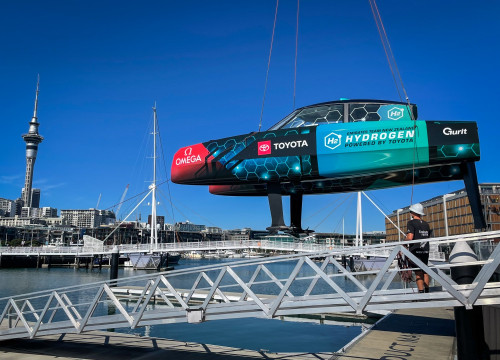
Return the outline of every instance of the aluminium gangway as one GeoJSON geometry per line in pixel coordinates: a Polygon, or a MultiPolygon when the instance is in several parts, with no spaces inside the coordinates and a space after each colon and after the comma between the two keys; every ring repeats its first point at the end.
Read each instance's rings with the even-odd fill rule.
{"type": "MultiPolygon", "coordinates": [[[[198,322],[223,319],[252,317],[267,318],[301,314],[316,314],[338,312],[353,312],[358,314],[371,311],[410,308],[454,306],[465,306],[468,310],[477,305],[500,304],[500,281],[491,281],[500,264],[500,246],[494,246],[488,259],[456,264],[430,262],[428,266],[422,263],[409,252],[404,245],[412,242],[401,242],[384,246],[384,250],[390,253],[380,270],[351,273],[338,262],[338,256],[374,252],[381,245],[325,252],[296,254],[263,259],[244,260],[230,263],[138,276],[110,281],[43,291],[0,299],[0,340],[66,333],[80,333],[85,331],[125,327],[135,328],[142,326],[178,322],[198,322]],[[428,273],[435,283],[430,293],[416,293],[414,287],[405,287],[396,275],[402,270],[392,266],[399,253],[403,254],[428,273]],[[446,274],[450,267],[466,266],[479,265],[481,269],[470,285],[459,285],[446,274]],[[134,297],[124,301],[119,299],[119,292],[134,293],[134,297]],[[166,306],[152,306],[152,301],[162,301],[166,306]],[[282,269],[292,269],[284,274],[282,269]]],[[[430,243],[493,242],[500,237],[500,231],[487,232],[430,239],[430,243]]]]}

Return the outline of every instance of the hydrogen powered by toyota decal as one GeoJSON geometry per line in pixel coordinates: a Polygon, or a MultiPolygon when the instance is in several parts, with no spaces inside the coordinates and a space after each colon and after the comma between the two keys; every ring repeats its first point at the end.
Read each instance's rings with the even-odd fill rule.
{"type": "Polygon", "coordinates": [[[429,121],[417,120],[417,108],[415,104],[377,100],[340,100],[307,106],[297,109],[266,131],[209,141],[179,149],[174,156],[170,177],[175,184],[209,185],[209,192],[218,195],[251,196],[268,196],[272,218],[271,231],[288,231],[295,234],[303,232],[301,224],[302,200],[303,195],[369,190],[423,183],[464,179],[477,228],[485,227],[480,205],[475,164],[480,158],[478,131],[476,121],[429,121]],[[291,225],[286,227],[283,219],[282,196],[290,196],[291,225]]]}

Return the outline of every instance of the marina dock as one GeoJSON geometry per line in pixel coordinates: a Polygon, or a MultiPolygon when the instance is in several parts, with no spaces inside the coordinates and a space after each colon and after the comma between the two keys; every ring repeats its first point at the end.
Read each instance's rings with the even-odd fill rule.
{"type": "Polygon", "coordinates": [[[106,359],[110,360],[137,359],[146,360],[163,359],[190,360],[233,359],[259,359],[324,360],[331,359],[334,353],[271,353],[264,350],[258,351],[212,345],[155,338],[144,337],[110,332],[93,331],[88,333],[45,336],[32,340],[11,340],[0,342],[0,360],[15,360],[27,358],[35,360],[42,360],[57,359],[61,360],[78,359],[106,359]]]}
{"type": "Polygon", "coordinates": [[[443,360],[454,359],[456,348],[455,325],[453,308],[428,308],[424,309],[411,309],[397,310],[380,321],[365,335],[347,345],[344,352],[333,357],[336,360],[371,359],[398,360],[416,360],[423,359],[443,360]]]}
{"type": "Polygon", "coordinates": [[[305,353],[272,353],[264,350],[258,351],[204,344],[99,331],[92,331],[80,334],[68,334],[43,336],[33,340],[21,339],[0,342],[0,359],[5,360],[24,358],[41,360],[56,359],[125,359],[159,359],[172,358],[181,360],[216,359],[282,359],[305,360],[313,359],[320,360],[332,359],[339,360],[383,359],[390,360],[421,359],[446,360],[454,358],[455,346],[455,322],[452,308],[436,308],[432,309],[413,309],[399,310],[378,322],[371,330],[354,340],[339,352],[305,353]]]}

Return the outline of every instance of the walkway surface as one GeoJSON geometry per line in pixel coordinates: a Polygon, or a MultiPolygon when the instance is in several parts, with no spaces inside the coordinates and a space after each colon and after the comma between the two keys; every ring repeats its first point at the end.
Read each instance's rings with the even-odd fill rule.
{"type": "Polygon", "coordinates": [[[17,360],[21,359],[38,360],[48,360],[52,359],[65,360],[74,359],[97,360],[126,360],[130,359],[151,360],[161,359],[190,360],[213,360],[261,359],[320,360],[332,359],[333,353],[271,353],[196,343],[178,341],[156,338],[150,338],[110,332],[92,331],[80,335],[70,334],[54,336],[45,336],[30,340],[9,340],[0,342],[0,360],[17,360]]]}
{"type": "Polygon", "coordinates": [[[190,360],[261,359],[322,360],[332,359],[345,360],[369,360],[373,359],[382,360],[438,360],[453,359],[455,335],[453,308],[434,308],[432,309],[417,309],[399,310],[382,320],[364,336],[349,346],[344,353],[271,353],[211,345],[137,336],[110,332],[93,331],[77,335],[73,334],[44,336],[31,340],[9,340],[0,342],[0,360],[16,360],[20,359],[41,360],[57,359],[61,360],[72,359],[98,360],[103,359],[110,360],[139,359],[143,360],[162,359],[190,360]]]}
{"type": "Polygon", "coordinates": [[[427,309],[411,309],[399,310],[385,318],[374,326],[366,335],[346,349],[344,354],[335,355],[332,359],[341,360],[370,360],[374,359],[381,360],[443,360],[454,359],[455,345],[455,325],[453,308],[429,308],[427,309]]]}

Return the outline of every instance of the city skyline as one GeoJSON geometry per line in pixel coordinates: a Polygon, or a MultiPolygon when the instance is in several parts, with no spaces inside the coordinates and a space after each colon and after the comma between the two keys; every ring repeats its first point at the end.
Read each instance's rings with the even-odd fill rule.
{"type": "MultiPolygon", "coordinates": [[[[118,203],[127,184],[131,184],[127,197],[142,193],[151,180],[150,157],[151,108],[156,100],[165,159],[161,182],[168,178],[173,153],[181,146],[257,130],[260,115],[275,4],[260,1],[250,4],[215,3],[211,6],[196,2],[193,10],[187,4],[158,3],[156,15],[152,19],[148,9],[126,2],[120,8],[91,2],[87,5],[49,3],[44,6],[34,3],[25,11],[26,2],[8,5],[2,17],[2,30],[10,35],[1,41],[8,56],[0,58],[0,70],[4,79],[1,96],[5,101],[0,112],[2,123],[0,174],[0,197],[15,199],[20,195],[26,166],[21,135],[25,134],[32,107],[37,73],[41,76],[38,115],[44,143],[38,154],[32,186],[42,189],[40,205],[62,209],[84,209],[94,207],[102,193],[100,208],[105,209],[118,203]],[[31,35],[36,27],[39,35],[31,43],[31,35]]],[[[494,25],[493,14],[500,8],[497,3],[469,6],[464,2],[451,9],[438,3],[429,10],[418,4],[378,4],[411,101],[419,105],[419,118],[429,120],[474,120],[478,122],[481,146],[481,160],[477,165],[479,182],[498,182],[500,178],[496,163],[496,139],[493,107],[498,79],[498,50],[492,46],[500,31],[494,25]]],[[[343,97],[360,98],[398,99],[368,4],[353,9],[353,5],[317,1],[300,5],[297,83],[297,107],[343,97]]],[[[207,188],[164,184],[158,212],[172,222],[168,193],[172,194],[176,221],[190,221],[229,229],[247,227],[262,229],[271,224],[266,198],[242,199],[209,195],[207,188]]],[[[268,128],[292,111],[296,3],[280,3],[262,127],[268,128]]],[[[341,231],[341,218],[345,216],[346,232],[354,232],[355,212],[352,196],[339,194],[304,197],[304,227],[326,232],[341,231]]],[[[386,213],[409,204],[412,190],[407,187],[370,192],[386,213]]],[[[413,193],[414,202],[463,188],[462,181],[415,186],[413,193]]],[[[383,217],[365,201],[363,210],[365,230],[383,230],[383,217]]],[[[149,213],[145,204],[140,209],[143,220],[149,213]]],[[[123,216],[130,208],[127,202],[120,211],[123,216]]]]}

